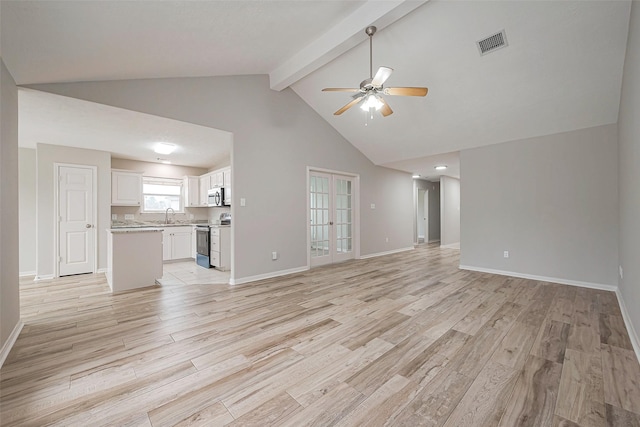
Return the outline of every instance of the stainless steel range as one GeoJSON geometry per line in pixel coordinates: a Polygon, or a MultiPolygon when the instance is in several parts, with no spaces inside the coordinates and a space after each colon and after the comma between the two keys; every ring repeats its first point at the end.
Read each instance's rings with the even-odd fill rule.
{"type": "Polygon", "coordinates": [[[210,226],[207,224],[203,225],[197,225],[196,230],[196,253],[197,251],[196,260],[197,264],[203,267],[207,268],[211,268],[210,261],[210,226]]]}

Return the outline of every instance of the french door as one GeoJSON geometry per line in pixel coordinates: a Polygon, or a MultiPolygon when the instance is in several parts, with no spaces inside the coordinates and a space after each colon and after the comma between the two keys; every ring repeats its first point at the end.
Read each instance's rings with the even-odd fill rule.
{"type": "Polygon", "coordinates": [[[310,236],[310,262],[312,267],[346,260],[354,258],[355,248],[354,234],[356,225],[355,204],[355,192],[354,177],[320,172],[310,171],[309,176],[309,206],[310,226],[309,230],[310,236]]]}

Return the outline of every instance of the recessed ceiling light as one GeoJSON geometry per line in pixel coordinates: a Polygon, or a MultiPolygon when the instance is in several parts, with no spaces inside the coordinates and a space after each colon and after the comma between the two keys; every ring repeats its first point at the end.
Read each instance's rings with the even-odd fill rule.
{"type": "Polygon", "coordinates": [[[438,165],[434,167],[434,169],[439,170],[443,170],[447,169],[447,166],[445,165],[438,165]]]}
{"type": "Polygon", "coordinates": [[[176,148],[177,147],[173,144],[164,142],[160,142],[155,145],[154,150],[156,153],[161,154],[168,155],[172,153],[176,148]]]}
{"type": "Polygon", "coordinates": [[[420,175],[419,174],[415,174],[411,177],[415,179],[420,178],[420,175]]]}

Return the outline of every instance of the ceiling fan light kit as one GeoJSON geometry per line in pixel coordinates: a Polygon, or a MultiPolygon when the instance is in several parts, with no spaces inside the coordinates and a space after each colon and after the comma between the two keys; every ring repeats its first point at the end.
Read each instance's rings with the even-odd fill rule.
{"type": "Polygon", "coordinates": [[[335,112],[334,115],[340,115],[355,105],[362,102],[361,109],[368,112],[380,111],[383,117],[390,115],[393,111],[381,95],[396,96],[426,96],[428,89],[425,87],[406,87],[384,88],[383,85],[393,72],[392,68],[381,66],[373,76],[372,49],[372,40],[377,28],[374,26],[370,26],[365,29],[365,33],[369,36],[370,52],[370,77],[362,81],[359,88],[325,88],[321,91],[330,92],[356,92],[353,96],[353,100],[335,112]]]}

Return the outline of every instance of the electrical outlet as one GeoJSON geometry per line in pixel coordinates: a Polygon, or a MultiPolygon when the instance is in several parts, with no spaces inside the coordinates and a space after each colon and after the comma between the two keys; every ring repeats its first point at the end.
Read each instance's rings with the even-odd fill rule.
{"type": "Polygon", "coordinates": [[[386,242],[389,242],[389,238],[387,236],[385,239],[386,242]]]}
{"type": "Polygon", "coordinates": [[[504,251],[504,252],[503,254],[504,258],[509,258],[509,251],[504,251]]]}
{"type": "Polygon", "coordinates": [[[134,220],[134,215],[132,214],[125,214],[124,217],[125,220],[134,220]]]}
{"type": "Polygon", "coordinates": [[[112,220],[116,220],[118,219],[118,215],[116,214],[112,214],[112,220]]]}
{"type": "Polygon", "coordinates": [[[623,272],[623,268],[620,264],[619,266],[619,273],[620,279],[623,279],[624,277],[623,272]]]}
{"type": "Polygon", "coordinates": [[[192,220],[194,219],[194,214],[189,214],[189,219],[192,220]]]}
{"type": "Polygon", "coordinates": [[[244,198],[240,198],[240,206],[244,207],[245,205],[246,207],[246,199],[244,198]]]}
{"type": "Polygon", "coordinates": [[[273,253],[272,251],[272,260],[277,260],[278,258],[278,254],[275,250],[273,253]]]}
{"type": "Polygon", "coordinates": [[[371,209],[375,209],[376,206],[375,203],[371,203],[370,206],[371,209]]]}

